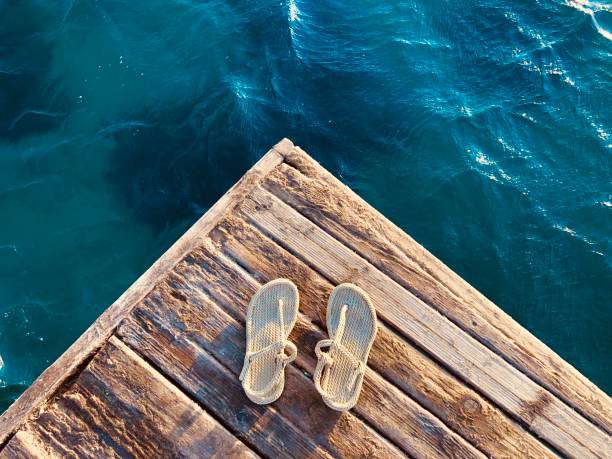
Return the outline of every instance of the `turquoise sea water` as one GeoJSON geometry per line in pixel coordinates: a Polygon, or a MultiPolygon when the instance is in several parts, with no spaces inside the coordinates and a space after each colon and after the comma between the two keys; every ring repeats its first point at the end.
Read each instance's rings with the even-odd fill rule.
{"type": "Polygon", "coordinates": [[[606,391],[612,391],[612,117],[612,8],[609,3],[574,0],[353,1],[87,0],[0,0],[0,357],[0,409],[7,406],[273,143],[288,136],[606,391]]]}

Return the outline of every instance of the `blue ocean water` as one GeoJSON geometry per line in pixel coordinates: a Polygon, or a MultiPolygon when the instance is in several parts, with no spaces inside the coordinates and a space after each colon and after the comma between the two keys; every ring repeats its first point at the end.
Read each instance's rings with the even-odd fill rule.
{"type": "Polygon", "coordinates": [[[609,3],[581,0],[338,1],[114,0],[0,0],[0,357],[0,409],[7,406],[270,146],[286,135],[307,150],[325,166],[606,391],[612,391],[612,116],[612,8],[609,3]]]}

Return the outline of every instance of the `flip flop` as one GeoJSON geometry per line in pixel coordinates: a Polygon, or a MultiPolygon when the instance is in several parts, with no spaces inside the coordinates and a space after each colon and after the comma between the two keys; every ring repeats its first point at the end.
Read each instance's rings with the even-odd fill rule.
{"type": "Polygon", "coordinates": [[[368,356],[377,332],[376,312],[372,303],[367,294],[362,289],[352,284],[346,283],[337,286],[331,293],[327,307],[327,327],[330,338],[318,342],[315,349],[318,361],[313,377],[317,389],[324,401],[330,408],[340,411],[350,410],[357,402],[363,382],[368,356]],[[329,352],[323,352],[322,348],[329,348],[329,352]]]}
{"type": "Polygon", "coordinates": [[[239,377],[243,388],[248,398],[256,404],[268,404],[279,398],[284,388],[285,377],[284,370],[286,366],[296,358],[297,350],[296,345],[287,339],[297,320],[299,300],[299,294],[296,286],[289,279],[275,279],[262,286],[254,295],[248,306],[246,322],[246,350],[243,367],[239,377]]]}

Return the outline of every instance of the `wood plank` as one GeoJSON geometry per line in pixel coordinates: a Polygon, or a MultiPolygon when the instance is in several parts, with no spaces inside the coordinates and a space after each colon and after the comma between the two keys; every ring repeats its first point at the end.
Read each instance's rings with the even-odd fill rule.
{"type": "MultiPolygon", "coordinates": [[[[488,456],[497,457],[551,458],[556,456],[547,448],[490,402],[458,380],[379,321],[379,330],[370,355],[368,365],[411,396],[488,456]]],[[[262,284],[278,277],[289,278],[296,284],[300,293],[300,309],[319,329],[324,329],[326,304],[333,285],[295,257],[236,216],[232,215],[222,220],[210,235],[224,253],[239,263],[262,284]]],[[[300,343],[300,355],[314,356],[315,339],[303,339],[300,343]]]]}
{"type": "Polygon", "coordinates": [[[119,340],[113,336],[76,380],[74,384],[40,413],[38,418],[25,424],[16,434],[1,453],[2,457],[17,457],[23,454],[29,457],[145,457],[149,458],[178,457],[254,458],[259,457],[119,340]]]}
{"type": "Polygon", "coordinates": [[[282,155],[290,149],[292,143],[285,138],[268,152],[164,254],[127,290],[49,367],[29,387],[0,417],[0,447],[30,416],[34,416],[39,408],[55,393],[62,390],[63,382],[79,371],[82,363],[100,348],[113,332],[117,325],[135,303],[139,301],[152,287],[162,277],[188,252],[201,241],[224,213],[230,211],[242,197],[251,189],[272,169],[282,161],[282,155]]]}
{"type": "MultiPolygon", "coordinates": [[[[179,337],[187,330],[202,330],[202,323],[177,324],[185,329],[178,335],[172,324],[164,323],[168,317],[175,322],[173,315],[158,316],[156,310],[143,308],[135,311],[120,325],[118,332],[126,342],[153,362],[157,367],[162,368],[165,374],[217,418],[222,419],[234,435],[262,455],[276,457],[287,457],[293,454],[300,457],[332,458],[316,441],[303,435],[299,428],[280,414],[274,406],[261,406],[249,404],[242,391],[236,375],[227,368],[214,356],[193,340],[179,337]]],[[[160,311],[169,312],[165,307],[165,302],[156,303],[167,298],[162,292],[158,297],[156,292],[148,301],[152,304],[157,303],[160,311]]],[[[219,352],[224,352],[223,348],[219,348],[219,352]]]]}
{"type": "Polygon", "coordinates": [[[509,316],[376,210],[370,206],[300,149],[296,147],[285,154],[286,161],[295,167],[284,165],[266,178],[265,187],[344,244],[351,248],[387,275],[427,303],[434,307],[466,331],[609,433],[612,433],[612,400],[600,389],[509,316]]]}
{"type": "MultiPolygon", "coordinates": [[[[419,457],[446,456],[457,457],[482,457],[481,453],[469,445],[436,418],[375,372],[367,370],[364,380],[364,385],[359,402],[353,410],[358,415],[411,455],[419,457]]],[[[197,255],[197,265],[200,271],[196,277],[198,286],[202,286],[214,302],[236,317],[239,322],[243,324],[247,303],[261,285],[251,276],[210,246],[206,244],[194,251],[197,255]]],[[[296,364],[309,375],[313,374],[315,365],[314,348],[316,342],[328,336],[307,317],[300,312],[296,326],[291,335],[299,350],[296,364]]],[[[319,399],[318,394],[314,391],[312,382],[309,377],[308,382],[314,398],[319,399]]],[[[278,264],[284,263],[283,259],[276,259],[278,264]]],[[[186,297],[193,292],[183,292],[186,297]]],[[[301,301],[300,309],[304,310],[304,305],[301,301]]]]}
{"type": "Polygon", "coordinates": [[[607,457],[611,454],[610,437],[526,376],[390,278],[270,193],[257,187],[250,196],[241,203],[240,207],[255,225],[334,283],[351,281],[365,289],[370,295],[377,307],[380,317],[390,324],[440,362],[512,415],[529,425],[530,429],[565,454],[577,457],[607,457]]]}
{"type": "MultiPolygon", "coordinates": [[[[125,341],[145,355],[212,413],[225,421],[235,435],[260,453],[275,457],[403,457],[402,453],[352,414],[333,412],[325,407],[312,384],[302,372],[290,365],[286,370],[286,383],[283,396],[271,405],[260,406],[252,403],[245,396],[238,380],[244,354],[244,326],[204,296],[199,285],[203,282],[191,257],[177,266],[177,272],[161,285],[123,322],[118,331],[125,341]]],[[[220,278],[215,281],[221,286],[227,280],[220,278]]]]}

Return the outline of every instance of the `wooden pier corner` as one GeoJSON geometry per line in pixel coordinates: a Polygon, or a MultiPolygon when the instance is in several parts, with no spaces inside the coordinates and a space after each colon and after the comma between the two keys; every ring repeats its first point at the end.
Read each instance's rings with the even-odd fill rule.
{"type": "Polygon", "coordinates": [[[286,138],[268,152],[152,266],[0,417],[0,457],[381,457],[577,457],[612,458],[612,401],[605,393],[337,179],[286,138]],[[350,412],[338,413],[326,407],[312,384],[315,343],[326,336],[325,305],[333,286],[350,280],[368,292],[377,310],[379,325],[359,402],[350,412]],[[254,405],[244,394],[238,380],[244,354],[246,306],[254,292],[268,280],[286,276],[297,285],[301,295],[299,320],[289,339],[298,344],[298,358],[286,370],[287,383],[282,397],[271,405],[254,405]]]}

